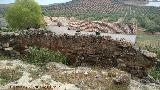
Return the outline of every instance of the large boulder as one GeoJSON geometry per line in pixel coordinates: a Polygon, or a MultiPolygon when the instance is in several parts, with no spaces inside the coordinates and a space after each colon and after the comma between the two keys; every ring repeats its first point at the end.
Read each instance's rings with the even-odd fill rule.
{"type": "Polygon", "coordinates": [[[128,90],[130,83],[131,79],[131,75],[128,73],[115,68],[111,68],[108,72],[108,76],[112,78],[111,82],[112,80],[112,85],[111,86],[112,90],[128,90]]]}
{"type": "Polygon", "coordinates": [[[150,58],[156,58],[157,56],[155,53],[147,51],[148,50],[141,50],[141,53],[147,57],[150,58]]]}
{"type": "Polygon", "coordinates": [[[61,23],[61,26],[68,26],[69,20],[68,18],[64,17],[52,17],[44,16],[44,20],[47,25],[50,26],[50,25],[53,26],[57,26],[58,23],[61,23]]]}

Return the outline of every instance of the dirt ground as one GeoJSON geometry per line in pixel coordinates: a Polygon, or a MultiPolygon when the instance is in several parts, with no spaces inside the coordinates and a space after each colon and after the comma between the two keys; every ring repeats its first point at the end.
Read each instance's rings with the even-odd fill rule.
{"type": "MultiPolygon", "coordinates": [[[[26,88],[33,88],[30,90],[37,88],[41,88],[45,86],[49,88],[50,88],[50,86],[56,90],[158,90],[160,89],[160,85],[157,85],[153,83],[144,84],[139,82],[138,80],[132,80],[129,82],[124,82],[123,85],[117,85],[113,84],[113,80],[116,75],[121,75],[121,74],[129,76],[128,75],[127,73],[114,68],[109,70],[102,70],[97,68],[79,67],[76,68],[67,66],[62,64],[53,62],[49,63],[44,67],[39,67],[32,65],[26,63],[19,60],[1,60],[0,63],[0,71],[2,71],[7,69],[11,70],[12,69],[17,71],[23,73],[22,76],[19,76],[19,79],[3,84],[2,79],[0,79],[1,84],[0,86],[0,90],[12,90],[16,87],[14,86],[24,86],[22,87],[17,87],[22,89],[18,89],[20,90],[26,90],[26,88]]],[[[47,90],[53,90],[51,89],[44,89],[47,90]]],[[[12,72],[12,74],[15,74],[15,72],[12,72]]]]}

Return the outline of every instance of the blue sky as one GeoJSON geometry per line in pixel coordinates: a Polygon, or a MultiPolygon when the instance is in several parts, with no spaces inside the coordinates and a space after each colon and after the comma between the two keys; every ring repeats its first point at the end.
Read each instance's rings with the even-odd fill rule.
{"type": "MultiPolygon", "coordinates": [[[[46,5],[56,3],[62,3],[67,2],[72,0],[34,0],[36,1],[41,5],[46,5]]],[[[0,4],[3,4],[14,3],[15,0],[0,0],[0,4]]]]}

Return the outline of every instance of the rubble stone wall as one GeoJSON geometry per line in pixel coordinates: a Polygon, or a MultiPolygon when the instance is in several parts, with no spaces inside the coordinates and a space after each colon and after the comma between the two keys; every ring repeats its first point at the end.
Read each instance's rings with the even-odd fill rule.
{"type": "Polygon", "coordinates": [[[15,50],[13,49],[16,47],[17,43],[16,38],[17,38],[17,34],[15,33],[8,32],[10,33],[2,32],[0,32],[0,55],[5,55],[15,57],[20,54],[18,53],[20,52],[18,52],[15,50]]]}
{"type": "Polygon", "coordinates": [[[90,36],[80,35],[82,36],[74,35],[76,36],[62,35],[57,35],[51,32],[44,31],[40,31],[36,30],[38,31],[32,31],[26,32],[22,35],[20,35],[19,41],[18,41],[23,49],[25,49],[24,46],[33,45],[35,45],[41,47],[48,48],[52,50],[59,51],[63,53],[67,56],[70,61],[70,64],[81,65],[86,65],[97,66],[103,68],[117,67],[130,73],[133,75],[140,77],[146,76],[147,74],[147,69],[154,65],[155,59],[156,58],[151,56],[149,57],[148,57],[137,50],[133,48],[133,46],[129,43],[121,41],[117,41],[113,40],[109,37],[90,36]]]}
{"type": "Polygon", "coordinates": [[[87,36],[83,35],[79,36],[77,35],[73,36],[65,35],[57,35],[51,32],[47,31],[32,30],[30,31],[26,31],[18,35],[12,34],[14,35],[4,35],[0,34],[0,52],[10,51],[8,53],[13,56],[19,52],[22,54],[27,48],[27,46],[34,45],[39,47],[46,48],[56,51],[59,51],[66,55],[69,60],[70,60],[70,64],[75,65],[83,65],[100,67],[105,69],[108,68],[112,67],[116,67],[123,70],[128,72],[135,76],[140,77],[148,76],[147,75],[147,69],[151,68],[154,64],[156,60],[154,55],[150,56],[149,57],[150,53],[147,57],[148,52],[144,52],[147,54],[142,54],[140,51],[135,49],[131,44],[127,42],[119,41],[112,40],[109,36],[105,37],[95,36],[87,36]]]}

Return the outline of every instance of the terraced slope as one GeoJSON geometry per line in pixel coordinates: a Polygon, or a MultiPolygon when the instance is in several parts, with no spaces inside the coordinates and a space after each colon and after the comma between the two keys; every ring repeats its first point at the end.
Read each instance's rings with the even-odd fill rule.
{"type": "Polygon", "coordinates": [[[43,12],[49,15],[58,16],[58,15],[67,16],[76,16],[82,19],[90,17],[94,17],[96,19],[101,19],[107,17],[116,17],[114,18],[122,17],[131,18],[128,16],[141,16],[145,15],[150,16],[154,14],[155,15],[156,13],[156,15],[160,14],[160,8],[158,7],[154,7],[138,6],[128,5],[123,3],[123,2],[116,0],[73,0],[71,1],[66,3],[55,5],[51,5],[42,9],[45,11],[43,12]]]}

